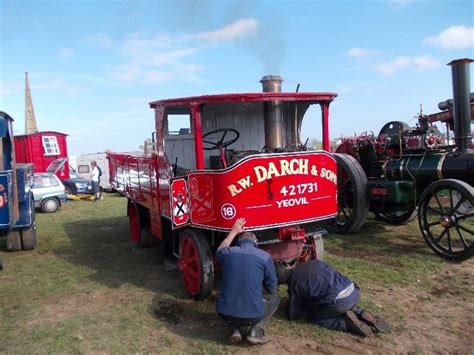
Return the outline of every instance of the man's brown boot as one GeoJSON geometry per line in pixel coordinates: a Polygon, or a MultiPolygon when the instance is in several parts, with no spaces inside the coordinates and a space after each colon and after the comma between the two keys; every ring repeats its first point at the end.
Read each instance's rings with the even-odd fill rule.
{"type": "Polygon", "coordinates": [[[351,311],[347,311],[344,316],[346,321],[347,327],[349,331],[355,334],[367,337],[373,336],[373,334],[372,330],[369,325],[368,325],[359,319],[355,313],[351,311]]]}

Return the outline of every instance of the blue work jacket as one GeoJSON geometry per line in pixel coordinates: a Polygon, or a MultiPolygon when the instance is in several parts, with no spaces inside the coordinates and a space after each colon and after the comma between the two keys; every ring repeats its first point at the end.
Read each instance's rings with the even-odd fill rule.
{"type": "Polygon", "coordinates": [[[217,252],[217,261],[221,263],[223,269],[222,274],[222,281],[219,300],[217,300],[216,309],[219,314],[239,318],[254,319],[262,317],[264,313],[263,292],[263,286],[270,293],[277,292],[277,281],[274,263],[270,255],[266,252],[258,248],[255,242],[245,239],[238,242],[237,246],[220,248],[217,252]]]}

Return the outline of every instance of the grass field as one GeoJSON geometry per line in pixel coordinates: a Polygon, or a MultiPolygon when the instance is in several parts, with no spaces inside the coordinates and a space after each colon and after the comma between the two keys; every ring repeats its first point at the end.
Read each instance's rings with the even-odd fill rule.
{"type": "MultiPolygon", "coordinates": [[[[54,214],[37,214],[39,248],[33,252],[4,253],[5,238],[0,239],[0,257],[4,260],[5,270],[0,273],[0,353],[181,353],[200,353],[204,354],[250,352],[275,353],[406,352],[450,352],[469,353],[473,351],[472,334],[474,327],[473,285],[474,265],[472,260],[459,264],[448,263],[435,256],[421,238],[416,222],[402,227],[386,226],[370,220],[358,234],[347,236],[329,236],[325,243],[327,261],[359,284],[362,290],[362,305],[384,316],[392,325],[393,333],[369,339],[364,339],[340,332],[332,332],[302,321],[293,323],[286,320],[282,305],[269,326],[270,343],[257,348],[246,345],[226,346],[228,331],[214,313],[216,290],[208,300],[197,302],[189,300],[184,290],[178,271],[165,272],[159,247],[139,249],[132,246],[128,237],[128,221],[125,213],[126,199],[110,194],[101,202],[70,202],[54,214]]],[[[286,298],[286,290],[282,287],[279,292],[286,298]]]]}

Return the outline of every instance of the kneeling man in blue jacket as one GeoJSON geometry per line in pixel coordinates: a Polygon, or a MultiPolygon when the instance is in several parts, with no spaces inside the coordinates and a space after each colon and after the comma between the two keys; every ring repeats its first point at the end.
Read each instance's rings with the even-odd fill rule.
{"type": "Polygon", "coordinates": [[[290,320],[296,320],[305,315],[312,322],[324,327],[331,329],[351,332],[363,336],[372,336],[374,332],[390,333],[390,328],[384,320],[371,314],[367,311],[357,307],[360,297],[359,286],[324,262],[317,260],[312,260],[300,264],[291,269],[278,268],[277,272],[278,282],[288,284],[289,299],[287,312],[290,320]]]}

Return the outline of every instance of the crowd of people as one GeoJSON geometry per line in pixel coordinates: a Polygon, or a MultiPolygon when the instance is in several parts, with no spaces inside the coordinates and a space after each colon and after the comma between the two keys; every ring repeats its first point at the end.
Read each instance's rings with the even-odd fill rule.
{"type": "Polygon", "coordinates": [[[371,337],[375,332],[386,333],[391,331],[389,325],[381,318],[357,306],[360,299],[360,290],[358,285],[324,262],[317,260],[306,261],[293,268],[275,267],[273,260],[268,253],[258,248],[255,233],[245,231],[245,218],[238,218],[227,236],[218,247],[216,256],[222,267],[222,282],[216,306],[217,314],[233,329],[228,342],[235,344],[240,343],[244,338],[251,344],[263,344],[267,342],[266,325],[278,308],[280,301],[277,284],[288,284],[288,298],[286,307],[289,320],[297,320],[305,316],[309,322],[331,329],[350,332],[365,337],[371,337]],[[237,237],[238,239],[234,246],[230,246],[237,237]]]}

